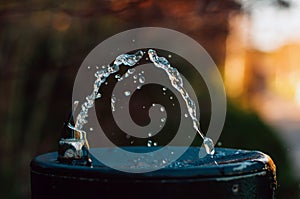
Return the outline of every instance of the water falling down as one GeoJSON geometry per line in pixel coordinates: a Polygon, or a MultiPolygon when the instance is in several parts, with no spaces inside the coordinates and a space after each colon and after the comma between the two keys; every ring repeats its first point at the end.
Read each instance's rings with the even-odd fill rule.
{"type": "Polygon", "coordinates": [[[163,57],[159,57],[156,52],[155,50],[150,49],[148,52],[149,57],[156,67],[163,69],[167,74],[172,85],[181,95],[186,104],[188,111],[189,115],[192,119],[193,123],[193,128],[196,130],[203,140],[203,144],[205,148],[207,154],[212,155],[215,153],[213,141],[209,138],[204,136],[200,129],[200,124],[197,118],[196,113],[196,106],[193,100],[192,100],[187,92],[183,86],[183,81],[177,69],[171,66],[167,59],[163,57]]]}
{"type": "MultiPolygon", "coordinates": [[[[95,74],[96,79],[93,86],[93,90],[91,94],[86,97],[86,101],[81,105],[81,110],[77,116],[74,128],[79,130],[79,132],[83,133],[85,138],[85,132],[82,130],[84,125],[88,122],[88,112],[94,105],[96,99],[101,97],[99,90],[102,84],[106,82],[106,80],[110,75],[118,72],[121,65],[123,65],[131,67],[136,65],[142,58],[144,54],[143,51],[139,50],[134,54],[122,54],[118,56],[115,60],[112,65],[103,66],[101,70],[98,70],[95,74]]],[[[180,94],[186,105],[187,111],[185,117],[191,116],[193,127],[196,130],[203,140],[203,143],[206,153],[213,156],[215,151],[213,141],[209,138],[204,136],[200,129],[200,124],[197,118],[196,111],[196,106],[194,102],[190,97],[183,85],[183,81],[181,76],[177,69],[171,66],[167,59],[164,57],[159,57],[155,50],[150,49],[148,52],[149,59],[154,65],[156,67],[165,71],[172,85],[180,94]]],[[[140,73],[137,75],[133,75],[133,79],[141,84],[145,83],[145,77],[140,73]]],[[[124,76],[126,78],[135,73],[135,68],[129,68],[124,76]]],[[[111,103],[112,111],[116,110],[115,103],[117,99],[113,96],[111,99],[111,103]]],[[[122,81],[124,79],[118,74],[116,74],[115,77],[118,81],[122,81]]],[[[130,91],[125,90],[124,94],[127,98],[131,95],[130,91]]],[[[147,144],[148,147],[157,145],[157,143],[153,144],[151,140],[147,144]]],[[[165,118],[161,118],[161,122],[165,122],[165,118]]],[[[142,88],[140,84],[137,88],[138,89],[142,88]]],[[[163,91],[167,90],[164,86],[163,91]]],[[[171,95],[170,100],[174,99],[171,95]]],[[[165,111],[162,108],[161,111],[165,111]]],[[[85,140],[88,145],[86,138],[85,140]]]]}

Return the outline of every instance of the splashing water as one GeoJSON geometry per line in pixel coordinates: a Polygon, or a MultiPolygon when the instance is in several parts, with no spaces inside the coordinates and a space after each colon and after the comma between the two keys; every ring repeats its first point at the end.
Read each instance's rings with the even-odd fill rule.
{"type": "MultiPolygon", "coordinates": [[[[130,66],[131,67],[137,64],[143,57],[144,53],[140,50],[134,54],[122,54],[117,57],[112,65],[108,65],[101,70],[97,71],[95,74],[96,79],[94,85],[92,93],[86,97],[86,101],[81,105],[81,110],[76,119],[75,125],[75,129],[79,132],[84,134],[82,137],[85,139],[87,145],[88,145],[87,141],[85,137],[85,132],[82,130],[83,126],[87,123],[88,114],[88,110],[94,106],[95,99],[102,97],[98,91],[101,86],[111,74],[118,72],[120,65],[130,66]]],[[[189,96],[189,95],[183,86],[183,82],[179,72],[176,68],[172,67],[166,58],[158,56],[155,50],[148,50],[148,54],[150,61],[154,63],[155,66],[165,71],[167,74],[172,85],[181,95],[186,104],[188,111],[193,123],[193,128],[196,130],[203,140],[203,144],[207,154],[212,155],[215,153],[213,141],[209,138],[204,136],[200,129],[200,124],[197,119],[196,112],[196,107],[194,102],[189,96]]],[[[132,68],[127,70],[127,76],[134,73],[134,69],[132,68]]],[[[144,83],[146,81],[142,75],[139,80],[140,83],[144,83]]],[[[116,98],[112,98],[112,104],[113,106],[116,98]]],[[[118,74],[117,75],[118,81],[122,81],[118,74]]],[[[125,92],[125,95],[131,95],[125,92]]],[[[132,76],[137,80],[136,76],[132,76]]],[[[151,145],[151,142],[146,145],[151,145]]]]}
{"type": "Polygon", "coordinates": [[[207,153],[208,154],[213,155],[215,151],[214,150],[214,146],[213,141],[209,138],[204,136],[200,129],[200,124],[198,120],[197,121],[196,111],[196,107],[194,102],[189,96],[189,95],[183,86],[183,81],[177,69],[171,66],[167,59],[163,57],[159,57],[156,52],[155,50],[150,49],[148,52],[149,57],[156,67],[163,69],[167,74],[170,80],[172,85],[181,95],[186,104],[189,114],[192,119],[194,128],[199,134],[203,140],[203,144],[207,153]]]}
{"type": "Polygon", "coordinates": [[[123,54],[118,56],[114,62],[112,66],[109,65],[103,69],[96,72],[95,75],[96,79],[94,83],[94,87],[92,93],[86,97],[86,102],[82,103],[81,110],[76,119],[75,128],[80,129],[80,131],[87,122],[88,112],[88,110],[94,106],[94,102],[98,95],[98,92],[100,87],[106,80],[108,76],[119,71],[119,67],[120,65],[133,66],[141,59],[143,55],[143,51],[138,51],[138,52],[132,55],[128,54],[123,54]]]}

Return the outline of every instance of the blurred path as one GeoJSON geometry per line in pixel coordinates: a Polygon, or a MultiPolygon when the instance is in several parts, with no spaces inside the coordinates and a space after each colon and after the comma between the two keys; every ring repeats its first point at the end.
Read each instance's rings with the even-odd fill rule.
{"type": "Polygon", "coordinates": [[[290,101],[284,100],[275,96],[266,95],[257,100],[256,105],[256,109],[265,121],[278,132],[281,137],[285,143],[287,151],[291,159],[294,168],[294,172],[299,180],[300,178],[300,106],[290,101]]]}

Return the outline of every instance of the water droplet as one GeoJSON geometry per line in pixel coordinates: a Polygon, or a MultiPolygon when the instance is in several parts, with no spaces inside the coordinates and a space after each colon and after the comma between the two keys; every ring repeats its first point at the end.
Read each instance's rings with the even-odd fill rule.
{"type": "Polygon", "coordinates": [[[134,68],[130,68],[130,70],[129,68],[127,72],[130,74],[132,74],[136,71],[135,70],[134,68]]]}
{"type": "Polygon", "coordinates": [[[155,107],[157,105],[153,103],[152,106],[155,107]]]}
{"type": "Polygon", "coordinates": [[[134,84],[137,83],[136,79],[135,81],[134,79],[134,84]]]}
{"type": "Polygon", "coordinates": [[[140,85],[136,87],[138,88],[136,89],[141,89],[141,85],[140,85]]]}
{"type": "Polygon", "coordinates": [[[164,93],[163,91],[163,95],[166,95],[165,91],[164,93]]]}
{"type": "Polygon", "coordinates": [[[95,130],[91,127],[88,129],[91,131],[95,130]]]}
{"type": "Polygon", "coordinates": [[[173,96],[169,96],[171,97],[168,99],[172,100],[173,98],[173,96]]]}
{"type": "Polygon", "coordinates": [[[134,75],[133,78],[136,79],[137,79],[137,75],[134,75]]]}
{"type": "Polygon", "coordinates": [[[166,118],[161,118],[161,122],[165,122],[166,120],[166,118]]]}
{"type": "Polygon", "coordinates": [[[130,135],[126,134],[126,139],[130,139],[132,137],[130,135]]]}
{"type": "Polygon", "coordinates": [[[121,75],[120,74],[116,74],[115,77],[117,79],[121,78],[121,75]]]}
{"type": "Polygon", "coordinates": [[[188,116],[187,112],[186,114],[185,112],[184,117],[187,118],[188,116]]]}
{"type": "Polygon", "coordinates": [[[147,56],[146,58],[147,62],[149,59],[147,56]]]}
{"type": "Polygon", "coordinates": [[[148,140],[147,145],[147,147],[151,147],[152,143],[152,141],[150,140],[148,140]]]}
{"type": "Polygon", "coordinates": [[[97,66],[94,67],[97,69],[99,69],[99,67],[97,66]]]}
{"type": "Polygon", "coordinates": [[[232,187],[232,192],[234,193],[238,193],[239,191],[239,185],[238,184],[234,184],[232,187]]]}
{"type": "Polygon", "coordinates": [[[171,155],[175,154],[173,153],[175,152],[171,151],[171,155]]]}
{"type": "Polygon", "coordinates": [[[145,109],[145,106],[142,106],[142,109],[145,109]]]}
{"type": "Polygon", "coordinates": [[[168,163],[164,160],[162,160],[162,163],[164,164],[168,163]]]}
{"type": "Polygon", "coordinates": [[[133,44],[135,41],[135,39],[132,39],[133,44]]]}
{"type": "Polygon", "coordinates": [[[218,142],[217,144],[218,146],[222,146],[222,142],[218,142]]]}
{"type": "Polygon", "coordinates": [[[212,155],[214,155],[215,152],[214,147],[213,141],[209,138],[208,137],[204,137],[203,144],[205,148],[207,154],[212,155]]]}
{"type": "Polygon", "coordinates": [[[130,141],[130,144],[133,144],[134,142],[134,140],[130,141]]]}
{"type": "Polygon", "coordinates": [[[159,144],[156,142],[154,142],[153,145],[156,146],[159,144]]]}
{"type": "Polygon", "coordinates": [[[108,85],[108,82],[105,82],[105,85],[108,85]]]}
{"type": "Polygon", "coordinates": [[[145,84],[145,80],[144,76],[142,76],[139,78],[139,82],[143,84],[144,82],[145,84]]]}
{"type": "Polygon", "coordinates": [[[164,112],[165,110],[164,106],[163,108],[162,106],[160,109],[161,112],[164,112]]]}
{"type": "Polygon", "coordinates": [[[148,137],[151,137],[152,135],[151,131],[149,134],[148,132],[148,137]]]}
{"type": "Polygon", "coordinates": [[[125,91],[124,94],[126,96],[130,96],[131,92],[130,94],[130,91],[125,91]]]}
{"type": "Polygon", "coordinates": [[[162,90],[165,91],[168,89],[164,87],[163,86],[162,90]]]}
{"type": "Polygon", "coordinates": [[[97,99],[101,98],[102,94],[101,96],[101,93],[99,93],[97,94],[95,99],[97,99]]]}
{"type": "Polygon", "coordinates": [[[88,66],[87,69],[90,69],[92,67],[88,66]]]}
{"type": "Polygon", "coordinates": [[[112,96],[111,101],[113,103],[117,102],[116,101],[116,97],[114,96],[112,96]]]}
{"type": "Polygon", "coordinates": [[[170,54],[169,53],[168,58],[172,58],[172,55],[170,54]]]}

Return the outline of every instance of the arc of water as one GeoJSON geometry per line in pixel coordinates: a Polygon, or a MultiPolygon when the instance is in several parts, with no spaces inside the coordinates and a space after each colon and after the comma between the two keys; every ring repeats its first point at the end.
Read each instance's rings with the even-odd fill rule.
{"type": "MultiPolygon", "coordinates": [[[[82,129],[84,125],[88,122],[87,120],[88,114],[88,110],[94,106],[95,99],[101,97],[101,94],[98,92],[100,87],[106,80],[110,75],[119,71],[120,65],[133,66],[137,64],[142,58],[144,53],[140,50],[134,54],[125,54],[119,55],[111,66],[109,65],[105,68],[96,72],[95,75],[96,79],[94,85],[92,93],[86,97],[86,101],[81,105],[81,110],[76,119],[75,128],[82,134],[81,136],[85,141],[88,147],[88,143],[86,139],[85,133],[82,129]]],[[[183,86],[183,82],[179,72],[176,68],[172,67],[166,58],[158,56],[155,50],[148,50],[148,55],[150,59],[154,64],[157,67],[164,70],[167,74],[172,85],[181,95],[186,104],[189,114],[192,119],[193,124],[193,128],[196,130],[203,140],[203,143],[206,150],[207,154],[214,155],[214,146],[213,141],[209,138],[204,136],[200,129],[200,124],[197,119],[196,112],[196,107],[194,102],[189,95],[183,86]]]]}
{"type": "Polygon", "coordinates": [[[215,151],[214,150],[214,146],[213,141],[209,138],[204,136],[200,129],[200,124],[197,118],[196,111],[196,107],[194,102],[190,97],[186,90],[183,86],[183,82],[181,77],[180,74],[176,68],[172,67],[166,58],[158,56],[155,50],[149,49],[148,52],[149,57],[156,67],[163,69],[167,74],[172,85],[181,95],[186,104],[188,111],[193,123],[193,128],[196,130],[203,140],[203,143],[206,150],[207,154],[213,155],[215,151]]]}

